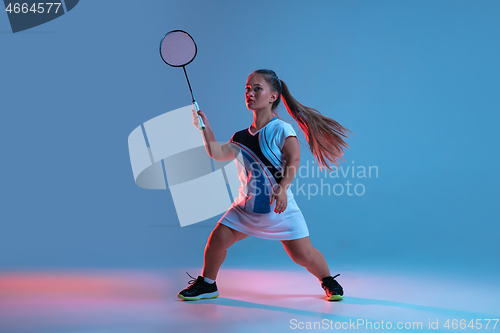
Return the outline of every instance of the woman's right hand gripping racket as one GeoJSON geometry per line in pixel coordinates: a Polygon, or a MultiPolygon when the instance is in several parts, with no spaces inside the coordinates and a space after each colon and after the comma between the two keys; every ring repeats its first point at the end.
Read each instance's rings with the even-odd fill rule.
{"type": "MultiPolygon", "coordinates": [[[[191,93],[194,112],[198,113],[199,109],[198,105],[194,97],[186,71],[185,66],[192,62],[197,53],[197,47],[192,37],[187,32],[180,30],[173,30],[166,34],[163,38],[160,44],[160,55],[164,62],[170,66],[175,67],[182,67],[191,93]]],[[[198,116],[198,130],[204,130],[205,126],[202,117],[198,116]]]]}
{"type": "Polygon", "coordinates": [[[200,129],[200,120],[202,125],[203,123],[203,129],[207,127],[209,127],[209,122],[206,116],[201,110],[195,111],[194,107],[192,110],[193,120],[193,124],[196,128],[200,129]]]}

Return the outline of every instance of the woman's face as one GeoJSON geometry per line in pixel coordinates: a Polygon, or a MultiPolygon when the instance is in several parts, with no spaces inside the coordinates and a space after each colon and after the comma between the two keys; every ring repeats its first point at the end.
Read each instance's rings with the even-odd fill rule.
{"type": "Polygon", "coordinates": [[[273,103],[277,98],[277,92],[271,91],[271,87],[267,82],[262,74],[255,73],[249,76],[245,87],[246,91],[245,95],[246,103],[248,109],[256,111],[260,110],[271,109],[273,103]]]}

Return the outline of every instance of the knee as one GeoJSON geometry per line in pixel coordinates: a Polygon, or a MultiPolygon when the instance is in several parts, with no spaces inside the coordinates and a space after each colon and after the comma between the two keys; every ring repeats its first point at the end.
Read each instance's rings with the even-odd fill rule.
{"type": "Polygon", "coordinates": [[[211,234],[207,243],[206,248],[207,250],[222,251],[226,250],[232,245],[233,241],[233,236],[230,230],[226,230],[225,228],[216,227],[211,234]]]}
{"type": "Polygon", "coordinates": [[[290,254],[291,259],[296,263],[299,265],[304,266],[308,266],[313,260],[313,254],[314,248],[310,250],[296,251],[290,254]]]}

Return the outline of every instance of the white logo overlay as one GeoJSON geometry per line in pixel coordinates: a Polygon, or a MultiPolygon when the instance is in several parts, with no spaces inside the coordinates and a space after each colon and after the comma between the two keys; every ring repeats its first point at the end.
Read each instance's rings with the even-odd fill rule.
{"type": "Polygon", "coordinates": [[[128,145],[132,169],[135,181],[138,186],[147,189],[166,189],[168,184],[181,227],[197,223],[218,215],[225,212],[232,203],[232,198],[238,197],[238,190],[240,186],[236,165],[233,160],[224,162],[212,161],[205,150],[203,140],[199,130],[192,125],[192,104],[156,117],[135,128],[128,137],[128,145]]]}

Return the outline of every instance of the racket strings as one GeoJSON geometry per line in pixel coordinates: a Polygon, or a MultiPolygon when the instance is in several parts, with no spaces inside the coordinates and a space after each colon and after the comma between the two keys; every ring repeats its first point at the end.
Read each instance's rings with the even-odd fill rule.
{"type": "Polygon", "coordinates": [[[167,34],[162,41],[161,46],[161,55],[163,59],[168,65],[177,67],[186,65],[193,60],[196,55],[196,46],[193,40],[187,33],[179,31],[175,31],[167,34]]]}

